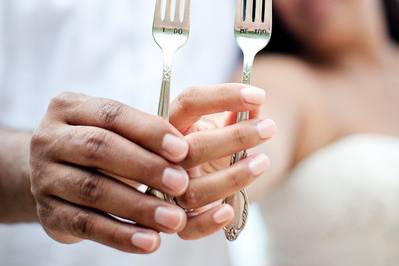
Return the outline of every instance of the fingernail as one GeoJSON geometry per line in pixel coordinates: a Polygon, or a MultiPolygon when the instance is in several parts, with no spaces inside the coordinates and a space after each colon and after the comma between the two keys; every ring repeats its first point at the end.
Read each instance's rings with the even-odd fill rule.
{"type": "Polygon", "coordinates": [[[258,123],[256,126],[259,136],[263,139],[267,139],[272,137],[276,132],[277,129],[274,121],[269,119],[267,119],[258,123]]]}
{"type": "Polygon", "coordinates": [[[158,207],[155,212],[155,221],[159,224],[169,229],[176,231],[181,228],[182,225],[184,221],[184,214],[180,211],[176,209],[174,209],[163,207],[158,207]]]}
{"type": "Polygon", "coordinates": [[[241,90],[241,94],[245,102],[249,103],[250,104],[254,104],[259,105],[264,103],[266,99],[266,94],[264,90],[259,88],[253,87],[246,87],[241,90]]]}
{"type": "Polygon", "coordinates": [[[176,195],[181,195],[186,189],[189,183],[189,178],[187,172],[182,168],[166,168],[163,173],[162,180],[163,184],[168,188],[176,193],[176,195]]]}
{"type": "Polygon", "coordinates": [[[218,224],[222,224],[227,222],[231,220],[234,216],[234,211],[230,205],[224,205],[224,206],[220,208],[217,212],[215,212],[213,216],[213,220],[218,224]]]}
{"type": "Polygon", "coordinates": [[[182,160],[187,155],[188,149],[188,143],[183,139],[173,135],[169,134],[168,134],[164,136],[164,137],[162,145],[162,149],[168,153],[171,156],[177,160],[182,160]]]}
{"type": "Polygon", "coordinates": [[[156,236],[152,234],[148,234],[140,232],[136,232],[138,233],[134,233],[131,239],[132,244],[137,247],[145,251],[152,251],[156,248],[157,242],[157,238],[156,236]]]}
{"type": "Polygon", "coordinates": [[[259,154],[249,162],[249,168],[251,172],[254,176],[256,176],[260,175],[268,169],[270,165],[270,159],[264,154],[259,154]]]}

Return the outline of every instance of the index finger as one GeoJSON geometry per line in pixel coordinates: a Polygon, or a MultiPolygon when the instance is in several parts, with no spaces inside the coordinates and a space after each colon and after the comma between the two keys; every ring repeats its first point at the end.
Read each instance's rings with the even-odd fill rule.
{"type": "Polygon", "coordinates": [[[187,154],[188,150],[188,145],[180,132],[169,123],[162,118],[147,114],[124,104],[113,100],[100,98],[90,97],[85,95],[72,93],[63,93],[53,99],[50,107],[54,112],[69,125],[99,127],[114,132],[123,137],[175,163],[183,160],[187,154]]]}
{"type": "Polygon", "coordinates": [[[232,83],[206,87],[193,87],[186,90],[174,100],[171,106],[171,110],[170,121],[179,131],[184,132],[201,117],[205,115],[229,111],[236,112],[257,111],[266,100],[266,95],[265,90],[237,83],[232,83]]]}

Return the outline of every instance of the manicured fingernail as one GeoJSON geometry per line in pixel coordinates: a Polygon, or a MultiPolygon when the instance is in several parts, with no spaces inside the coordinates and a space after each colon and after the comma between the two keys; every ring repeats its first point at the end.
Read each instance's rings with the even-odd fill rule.
{"type": "Polygon", "coordinates": [[[166,168],[163,173],[162,180],[163,184],[168,188],[176,193],[176,195],[181,195],[186,190],[189,183],[189,178],[187,172],[182,168],[166,168]]]}
{"type": "Polygon", "coordinates": [[[163,207],[158,207],[155,212],[155,221],[159,224],[171,230],[177,231],[176,230],[180,229],[183,224],[184,220],[184,215],[185,215],[182,211],[175,209],[163,207]]]}
{"type": "Polygon", "coordinates": [[[249,103],[250,104],[254,104],[259,105],[264,103],[266,99],[266,94],[264,90],[259,88],[253,87],[246,87],[241,90],[241,94],[245,102],[249,103]]]}
{"type": "Polygon", "coordinates": [[[164,136],[164,137],[162,145],[162,149],[175,159],[178,160],[182,160],[187,155],[188,149],[188,143],[183,139],[173,135],[169,134],[168,134],[164,136]]]}
{"type": "Polygon", "coordinates": [[[276,132],[277,130],[275,122],[269,119],[267,119],[260,122],[256,125],[259,136],[263,139],[267,139],[272,137],[276,132]]]}
{"type": "Polygon", "coordinates": [[[251,172],[254,176],[258,176],[265,172],[270,166],[270,159],[264,154],[260,154],[255,157],[249,162],[249,168],[251,172]]]}
{"type": "Polygon", "coordinates": [[[213,216],[213,220],[218,224],[222,224],[227,222],[231,220],[234,216],[234,211],[230,205],[224,205],[224,206],[220,208],[217,212],[215,212],[213,216]]]}
{"type": "Polygon", "coordinates": [[[136,232],[138,233],[134,233],[131,239],[132,244],[137,247],[145,251],[152,251],[156,248],[157,242],[157,237],[153,234],[148,234],[140,232],[136,232]]]}

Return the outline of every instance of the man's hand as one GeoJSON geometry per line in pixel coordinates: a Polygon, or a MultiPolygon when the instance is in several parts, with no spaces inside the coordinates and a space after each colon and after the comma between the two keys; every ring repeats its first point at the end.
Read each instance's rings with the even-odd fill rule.
{"type": "Polygon", "coordinates": [[[186,214],[181,208],[168,204],[153,197],[147,196],[131,187],[135,184],[144,184],[171,195],[180,196],[186,191],[189,181],[186,171],[175,164],[186,157],[189,147],[183,136],[172,126],[161,118],[146,114],[114,101],[89,97],[81,94],[65,93],[52,100],[47,113],[40,126],[34,133],[31,143],[31,183],[33,196],[36,200],[39,219],[48,234],[58,241],[65,243],[73,243],[83,239],[89,239],[127,252],[146,253],[156,250],[160,243],[159,232],[173,233],[181,231],[186,226],[186,214]],[[134,224],[114,218],[114,215],[136,223],[134,224]]]}

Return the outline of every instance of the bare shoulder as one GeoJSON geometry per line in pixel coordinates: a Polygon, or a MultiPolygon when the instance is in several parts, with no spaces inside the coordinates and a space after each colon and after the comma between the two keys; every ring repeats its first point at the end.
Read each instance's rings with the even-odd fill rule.
{"type": "Polygon", "coordinates": [[[301,59],[289,56],[269,55],[271,56],[263,56],[258,59],[255,65],[254,72],[254,83],[269,84],[267,89],[287,91],[291,93],[296,92],[303,92],[303,90],[307,90],[309,92],[317,87],[317,74],[313,66],[301,59]]]}
{"type": "Polygon", "coordinates": [[[332,130],[325,130],[329,127],[325,123],[326,119],[322,98],[322,88],[323,80],[320,69],[314,65],[298,58],[286,56],[263,56],[258,59],[255,66],[253,76],[253,84],[266,90],[268,97],[265,113],[271,115],[276,118],[278,124],[281,132],[286,135],[284,141],[289,143],[292,148],[291,160],[295,162],[299,161],[318,148],[328,142],[331,136],[320,132],[329,132],[332,130]],[[319,133],[316,139],[313,132],[319,133]],[[302,140],[298,143],[299,135],[302,140]]]}
{"type": "Polygon", "coordinates": [[[270,101],[275,101],[279,103],[284,102],[290,105],[292,110],[296,112],[307,109],[306,105],[312,102],[317,101],[319,97],[320,79],[317,70],[314,66],[299,58],[287,56],[273,55],[268,56],[263,56],[259,57],[255,64],[253,75],[253,84],[266,90],[269,97],[270,101]]]}

